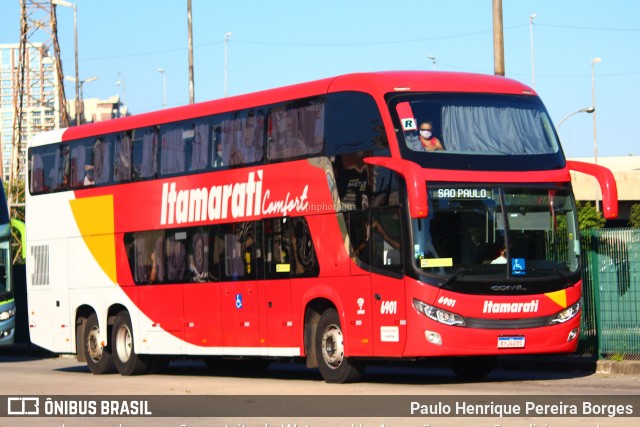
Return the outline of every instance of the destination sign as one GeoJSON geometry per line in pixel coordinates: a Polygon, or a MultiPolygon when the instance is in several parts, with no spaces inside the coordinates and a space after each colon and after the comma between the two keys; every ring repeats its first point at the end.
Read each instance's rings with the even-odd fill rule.
{"type": "Polygon", "coordinates": [[[493,192],[491,189],[475,188],[441,188],[437,189],[431,190],[431,194],[432,198],[445,199],[493,199],[493,192]]]}

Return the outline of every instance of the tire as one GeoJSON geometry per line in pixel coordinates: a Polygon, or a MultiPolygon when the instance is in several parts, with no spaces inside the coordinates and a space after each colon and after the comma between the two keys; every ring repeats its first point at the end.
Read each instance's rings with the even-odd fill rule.
{"type": "Polygon", "coordinates": [[[495,367],[497,359],[497,356],[476,356],[472,357],[460,357],[456,358],[451,361],[451,367],[457,376],[464,379],[480,379],[486,377],[495,367]]]}
{"type": "Polygon", "coordinates": [[[150,371],[151,357],[146,355],[140,355],[135,352],[132,328],[130,316],[127,311],[122,311],[117,315],[112,332],[112,338],[111,342],[113,351],[113,360],[116,368],[119,373],[126,376],[144,374],[150,371]]]}
{"type": "Polygon", "coordinates": [[[100,330],[97,315],[93,313],[87,318],[82,339],[82,349],[87,365],[92,373],[96,375],[111,373],[115,372],[115,366],[109,346],[102,346],[100,339],[100,330]]]}
{"type": "Polygon", "coordinates": [[[360,362],[344,356],[344,339],[338,314],[335,309],[328,309],[322,314],[318,323],[315,336],[316,356],[318,368],[324,380],[329,383],[347,383],[359,381],[362,377],[364,370],[364,365],[360,362]]]}

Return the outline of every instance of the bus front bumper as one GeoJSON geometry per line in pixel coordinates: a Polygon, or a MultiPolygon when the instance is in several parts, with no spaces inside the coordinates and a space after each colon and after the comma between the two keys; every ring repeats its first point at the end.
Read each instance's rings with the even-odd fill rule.
{"type": "Polygon", "coordinates": [[[10,346],[14,344],[15,324],[15,316],[5,321],[0,321],[0,347],[10,346]]]}
{"type": "Polygon", "coordinates": [[[424,320],[407,331],[408,335],[405,350],[405,357],[438,356],[497,355],[560,353],[574,352],[577,347],[580,329],[580,315],[562,324],[534,328],[512,329],[483,329],[444,325],[430,320],[424,320]]]}

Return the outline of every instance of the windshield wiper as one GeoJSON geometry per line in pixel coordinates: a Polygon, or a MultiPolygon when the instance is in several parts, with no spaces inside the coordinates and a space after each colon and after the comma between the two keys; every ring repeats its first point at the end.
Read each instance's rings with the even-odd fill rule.
{"type": "Polygon", "coordinates": [[[443,288],[457,280],[462,277],[467,273],[471,273],[473,271],[470,269],[469,269],[460,268],[456,269],[455,273],[449,277],[443,282],[438,285],[442,288],[443,288]]]}

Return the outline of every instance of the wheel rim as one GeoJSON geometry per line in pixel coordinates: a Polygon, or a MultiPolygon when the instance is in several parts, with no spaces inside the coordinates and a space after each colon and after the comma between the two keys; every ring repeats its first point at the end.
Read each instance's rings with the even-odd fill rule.
{"type": "Polygon", "coordinates": [[[99,342],[99,338],[100,332],[98,327],[93,327],[89,332],[87,339],[87,344],[88,354],[91,360],[95,362],[99,362],[101,360],[103,349],[99,342]]]}
{"type": "Polygon", "coordinates": [[[339,326],[332,324],[325,329],[322,340],[322,354],[325,364],[332,369],[336,369],[341,365],[344,358],[344,351],[343,336],[339,326]]]}
{"type": "Polygon", "coordinates": [[[131,332],[127,326],[123,325],[119,328],[117,333],[116,340],[116,348],[118,357],[122,363],[127,363],[131,356],[132,350],[132,336],[131,332]]]}

